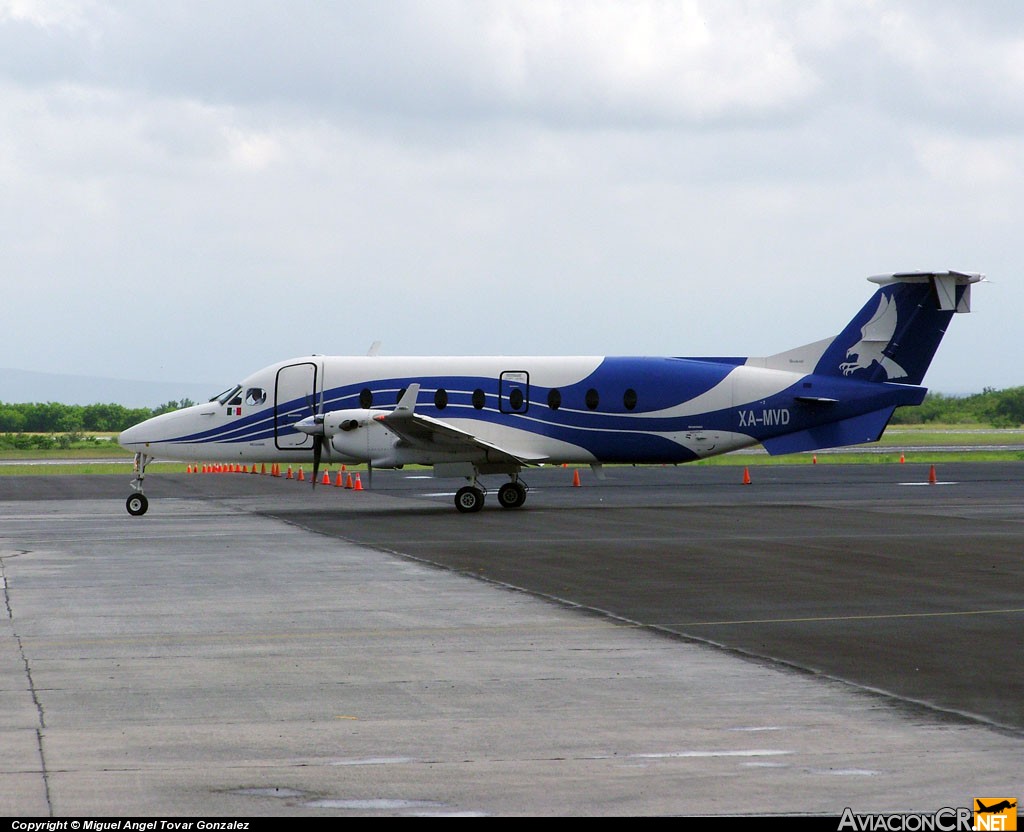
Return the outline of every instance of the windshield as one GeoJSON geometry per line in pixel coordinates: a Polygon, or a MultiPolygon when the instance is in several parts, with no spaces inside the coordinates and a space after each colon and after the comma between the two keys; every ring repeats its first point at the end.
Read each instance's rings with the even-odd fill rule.
{"type": "Polygon", "coordinates": [[[211,398],[209,401],[217,401],[222,405],[228,404],[241,390],[241,385],[236,385],[231,388],[216,396],[211,398]]]}

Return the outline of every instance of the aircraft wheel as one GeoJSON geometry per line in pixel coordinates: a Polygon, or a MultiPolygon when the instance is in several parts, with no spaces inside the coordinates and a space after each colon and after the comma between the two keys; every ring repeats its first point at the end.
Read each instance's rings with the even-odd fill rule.
{"type": "Polygon", "coordinates": [[[145,514],[148,509],[148,499],[144,494],[138,493],[128,497],[126,503],[126,508],[129,514],[133,516],[140,516],[145,514]]]}
{"type": "Polygon", "coordinates": [[[455,497],[455,505],[459,512],[464,513],[473,513],[481,510],[484,503],[484,492],[478,488],[473,486],[465,486],[459,489],[455,497]]]}
{"type": "Polygon", "coordinates": [[[512,509],[521,507],[525,502],[527,494],[526,488],[519,481],[506,483],[499,488],[498,493],[498,501],[502,508],[512,509]]]}

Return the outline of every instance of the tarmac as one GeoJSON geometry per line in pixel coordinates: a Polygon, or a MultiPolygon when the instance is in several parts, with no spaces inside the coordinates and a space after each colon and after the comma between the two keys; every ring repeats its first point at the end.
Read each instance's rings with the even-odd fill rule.
{"type": "Polygon", "coordinates": [[[975,795],[1019,796],[1024,782],[1024,688],[1020,636],[1024,615],[1024,464],[950,464],[930,486],[923,465],[753,467],[751,486],[731,467],[609,468],[603,482],[584,469],[579,489],[564,468],[530,472],[526,507],[503,512],[492,495],[481,514],[459,515],[452,504],[454,481],[421,479],[422,472],[374,472],[374,491],[357,492],[253,475],[150,475],[150,513],[133,519],[124,510],[128,476],[0,477],[0,814],[9,816],[528,815],[773,815],[922,811],[969,805],[975,795]]]}

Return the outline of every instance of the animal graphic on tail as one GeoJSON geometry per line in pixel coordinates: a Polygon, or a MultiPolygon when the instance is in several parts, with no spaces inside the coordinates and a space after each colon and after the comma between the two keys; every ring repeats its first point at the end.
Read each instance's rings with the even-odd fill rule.
{"type": "Polygon", "coordinates": [[[869,368],[876,362],[884,369],[889,380],[902,378],[907,375],[903,368],[883,353],[892,339],[897,327],[898,315],[897,305],[887,294],[880,297],[878,309],[870,320],[862,327],[861,338],[846,352],[848,361],[839,365],[844,376],[848,376],[856,371],[869,368]]]}

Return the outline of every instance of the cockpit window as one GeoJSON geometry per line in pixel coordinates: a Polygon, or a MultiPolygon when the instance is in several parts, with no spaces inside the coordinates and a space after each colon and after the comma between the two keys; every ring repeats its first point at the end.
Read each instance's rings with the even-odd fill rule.
{"type": "Polygon", "coordinates": [[[266,400],[266,393],[264,389],[255,387],[253,388],[249,388],[246,392],[245,404],[248,406],[258,406],[263,404],[266,400]]]}
{"type": "Polygon", "coordinates": [[[232,404],[241,404],[240,396],[238,396],[242,389],[241,385],[236,385],[228,390],[227,390],[210,400],[211,401],[217,400],[221,405],[232,404]]]}

